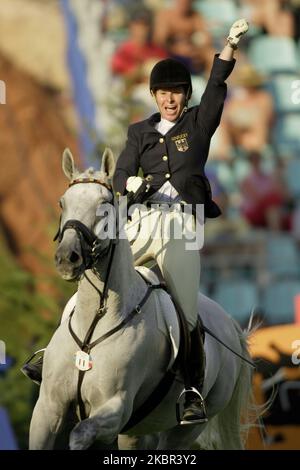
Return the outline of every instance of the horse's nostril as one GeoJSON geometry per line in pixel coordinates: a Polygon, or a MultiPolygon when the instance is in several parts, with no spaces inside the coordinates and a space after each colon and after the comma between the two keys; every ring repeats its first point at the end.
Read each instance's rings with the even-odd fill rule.
{"type": "Polygon", "coordinates": [[[70,262],[72,263],[76,263],[80,258],[80,257],[76,252],[72,251],[70,258],[70,262]]]}

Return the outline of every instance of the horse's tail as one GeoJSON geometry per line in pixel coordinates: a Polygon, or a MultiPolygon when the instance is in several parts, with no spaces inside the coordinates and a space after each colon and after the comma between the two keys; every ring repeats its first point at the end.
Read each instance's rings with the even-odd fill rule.
{"type": "MultiPolygon", "coordinates": [[[[252,385],[253,368],[246,361],[241,360],[240,370],[232,397],[224,409],[211,419],[198,441],[201,447],[216,449],[232,449],[237,450],[245,448],[245,444],[250,430],[255,424],[262,413],[262,407],[256,405],[255,403],[252,385]]],[[[248,339],[251,332],[248,330],[242,331],[238,324],[233,320],[235,328],[240,340],[241,348],[241,355],[250,361],[251,359],[248,349],[248,339]]]]}
{"type": "MultiPolygon", "coordinates": [[[[245,361],[241,360],[240,370],[234,392],[229,403],[217,417],[221,448],[226,449],[244,449],[249,431],[256,420],[256,416],[259,412],[255,404],[252,385],[253,368],[245,361]]],[[[234,322],[241,346],[241,355],[251,361],[251,358],[248,349],[248,339],[250,330],[242,331],[235,321],[234,322]]]]}

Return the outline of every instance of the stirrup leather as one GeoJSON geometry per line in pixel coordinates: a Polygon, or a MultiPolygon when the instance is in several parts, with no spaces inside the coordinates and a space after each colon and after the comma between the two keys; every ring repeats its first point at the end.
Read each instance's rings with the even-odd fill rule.
{"type": "Polygon", "coordinates": [[[188,393],[194,393],[201,401],[202,406],[205,414],[206,414],[206,411],[204,399],[202,395],[195,387],[191,386],[190,388],[184,388],[182,392],[180,394],[176,402],[176,417],[178,424],[181,424],[180,407],[180,401],[182,397],[188,393]]]}
{"type": "Polygon", "coordinates": [[[47,348],[43,348],[37,351],[27,359],[23,365],[23,366],[31,363],[35,357],[39,354],[41,354],[41,357],[43,357],[44,353],[46,349],[47,348]]]}

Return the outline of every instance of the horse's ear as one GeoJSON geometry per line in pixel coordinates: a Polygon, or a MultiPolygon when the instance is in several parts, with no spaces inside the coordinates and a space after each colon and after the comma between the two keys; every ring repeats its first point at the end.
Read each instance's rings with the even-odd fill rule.
{"type": "Polygon", "coordinates": [[[109,147],[105,148],[104,152],[102,156],[101,167],[101,171],[105,173],[108,177],[110,179],[111,179],[114,173],[115,169],[115,162],[112,150],[109,147]]]}
{"type": "Polygon", "coordinates": [[[72,180],[78,171],[75,165],[73,156],[69,148],[66,148],[63,153],[62,158],[62,168],[64,173],[70,181],[71,180],[72,180]]]}

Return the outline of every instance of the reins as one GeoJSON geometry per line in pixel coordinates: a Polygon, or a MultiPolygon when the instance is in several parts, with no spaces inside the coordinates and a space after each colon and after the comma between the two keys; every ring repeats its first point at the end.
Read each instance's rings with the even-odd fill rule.
{"type": "Polygon", "coordinates": [[[201,328],[202,330],[207,333],[211,336],[222,345],[227,349],[233,353],[235,355],[244,361],[248,363],[251,367],[256,368],[255,364],[251,361],[238,353],[227,345],[208,328],[203,324],[202,323],[201,328]]]}

